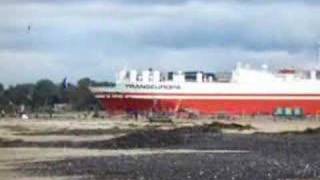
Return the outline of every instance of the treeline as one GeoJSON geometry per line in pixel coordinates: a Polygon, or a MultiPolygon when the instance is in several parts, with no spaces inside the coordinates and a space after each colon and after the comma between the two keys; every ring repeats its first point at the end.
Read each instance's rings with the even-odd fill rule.
{"type": "Polygon", "coordinates": [[[15,86],[9,86],[6,90],[0,82],[0,111],[8,113],[15,113],[19,111],[23,106],[23,111],[36,112],[52,111],[56,104],[64,104],[71,108],[71,110],[81,111],[86,110],[91,110],[101,108],[99,102],[95,99],[93,94],[90,92],[89,87],[90,86],[113,85],[113,83],[107,82],[101,82],[103,83],[96,82],[88,78],[82,78],[76,84],[66,83],[66,81],[56,84],[48,79],[39,80],[39,81],[35,83],[19,84],[15,86]]]}

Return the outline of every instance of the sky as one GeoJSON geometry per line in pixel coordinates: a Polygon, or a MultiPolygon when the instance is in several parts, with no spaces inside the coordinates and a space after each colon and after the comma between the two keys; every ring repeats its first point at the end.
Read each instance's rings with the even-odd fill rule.
{"type": "Polygon", "coordinates": [[[124,68],[133,69],[144,69],[149,67],[166,71],[171,70],[186,70],[227,71],[232,70],[237,62],[249,63],[258,66],[265,64],[275,68],[289,66],[304,68],[311,68],[317,65],[317,44],[320,40],[320,2],[316,0],[284,0],[280,1],[272,0],[232,0],[226,1],[196,0],[80,0],[0,0],[0,83],[7,85],[32,82],[46,78],[59,83],[65,77],[74,82],[81,77],[89,77],[98,81],[113,80],[116,72],[124,68]]]}

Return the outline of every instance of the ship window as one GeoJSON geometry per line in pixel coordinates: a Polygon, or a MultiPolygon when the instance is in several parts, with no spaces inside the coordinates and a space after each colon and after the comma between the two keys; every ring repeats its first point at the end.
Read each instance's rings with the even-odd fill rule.
{"type": "Polygon", "coordinates": [[[125,79],[129,79],[130,75],[130,72],[128,70],[125,75],[125,79]]]}
{"type": "Polygon", "coordinates": [[[184,73],[185,79],[185,81],[188,82],[196,82],[197,78],[197,72],[186,72],[184,73]]]}
{"type": "Polygon", "coordinates": [[[174,73],[173,72],[169,72],[168,75],[168,80],[171,81],[173,80],[173,75],[174,73]]]}
{"type": "Polygon", "coordinates": [[[316,79],[320,79],[320,71],[317,71],[316,74],[316,79]]]}
{"type": "Polygon", "coordinates": [[[166,79],[165,75],[162,73],[160,75],[160,81],[165,81],[166,79]]]}
{"type": "Polygon", "coordinates": [[[140,72],[138,72],[137,77],[137,81],[141,82],[142,80],[142,73],[140,72]]]}
{"type": "Polygon", "coordinates": [[[311,77],[311,72],[307,71],[303,73],[303,77],[306,79],[310,79],[311,77]]]}
{"type": "Polygon", "coordinates": [[[205,73],[204,77],[208,83],[209,82],[216,81],[217,80],[215,74],[213,73],[205,73]]]}

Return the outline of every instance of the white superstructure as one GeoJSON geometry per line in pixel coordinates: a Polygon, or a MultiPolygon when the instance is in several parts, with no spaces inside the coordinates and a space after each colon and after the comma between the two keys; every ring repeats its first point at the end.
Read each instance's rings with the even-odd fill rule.
{"type": "Polygon", "coordinates": [[[169,107],[169,104],[175,104],[175,106],[197,109],[204,112],[214,112],[222,110],[233,111],[238,113],[243,111],[252,113],[264,111],[270,113],[278,106],[286,106],[302,108],[313,114],[320,110],[320,86],[319,71],[313,70],[282,69],[275,71],[270,71],[265,64],[259,69],[252,68],[248,65],[237,64],[235,70],[230,73],[209,73],[200,71],[186,72],[181,71],[164,73],[159,71],[150,69],[141,71],[133,70],[124,70],[119,73],[114,87],[93,87],[91,89],[99,99],[110,99],[106,102],[111,102],[109,108],[114,106],[115,109],[123,103],[123,107],[130,108],[137,105],[136,109],[145,109],[156,102],[169,107]],[[140,106],[132,102],[145,103],[145,108],[138,108],[140,106]],[[122,102],[118,102],[112,98],[120,98],[122,102]],[[147,106],[145,101],[150,101],[150,104],[147,106]]]}

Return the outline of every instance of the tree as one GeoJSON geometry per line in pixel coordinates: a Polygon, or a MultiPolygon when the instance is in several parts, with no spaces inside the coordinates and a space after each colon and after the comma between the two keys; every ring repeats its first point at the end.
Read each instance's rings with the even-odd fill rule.
{"type": "Polygon", "coordinates": [[[4,90],[4,87],[2,83],[0,83],[0,94],[1,96],[4,90]]]}
{"type": "Polygon", "coordinates": [[[83,78],[79,80],[78,83],[78,87],[82,87],[87,88],[91,85],[92,81],[90,78],[83,78]]]}
{"type": "Polygon", "coordinates": [[[53,106],[54,103],[57,103],[58,99],[58,88],[52,81],[45,79],[37,82],[34,88],[33,95],[32,100],[33,98],[33,107],[36,108],[51,106],[53,106]]]}
{"type": "Polygon", "coordinates": [[[64,79],[59,85],[58,89],[59,99],[60,103],[69,103],[70,99],[70,94],[72,94],[73,86],[71,83],[65,84],[66,83],[66,79],[64,79]]]}
{"type": "Polygon", "coordinates": [[[77,110],[88,110],[94,107],[98,106],[98,103],[94,96],[89,89],[89,87],[92,82],[89,78],[83,78],[79,80],[77,85],[78,85],[76,89],[71,98],[72,103],[73,107],[77,110]]]}
{"type": "Polygon", "coordinates": [[[4,88],[3,84],[0,83],[0,110],[4,109],[5,103],[5,99],[3,93],[4,95],[4,88]]]}
{"type": "Polygon", "coordinates": [[[89,89],[90,86],[114,86],[114,83],[106,82],[96,82],[88,78],[82,78],[77,82],[77,86],[69,83],[67,87],[65,84],[65,80],[60,84],[55,84],[50,80],[46,79],[40,80],[34,84],[20,84],[15,86],[11,86],[5,89],[3,85],[0,82],[0,110],[4,109],[8,112],[16,112],[16,111],[20,105],[24,105],[28,108],[30,108],[34,111],[42,111],[51,109],[52,111],[52,106],[56,103],[67,103],[71,104],[74,110],[87,110],[99,107],[100,105],[94,96],[89,89]]]}
{"type": "Polygon", "coordinates": [[[6,98],[8,98],[10,102],[16,105],[24,105],[31,106],[32,104],[32,96],[34,88],[34,85],[32,84],[22,84],[14,86],[9,87],[9,88],[5,93],[6,98]]]}

